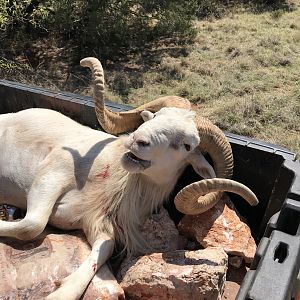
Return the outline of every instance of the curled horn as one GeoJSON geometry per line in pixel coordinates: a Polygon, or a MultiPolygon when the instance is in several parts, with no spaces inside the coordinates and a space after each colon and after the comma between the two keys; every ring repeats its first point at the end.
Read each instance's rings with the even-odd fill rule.
{"type": "Polygon", "coordinates": [[[162,97],[129,111],[121,112],[113,112],[106,108],[104,101],[104,74],[102,66],[99,60],[93,57],[86,57],[79,62],[81,66],[90,68],[92,72],[94,80],[93,81],[94,85],[93,96],[95,103],[95,110],[97,118],[100,124],[105,131],[112,134],[117,134],[133,130],[143,123],[140,113],[144,110],[148,110],[154,113],[164,107],[176,107],[189,109],[191,106],[190,102],[186,99],[175,96],[168,96],[162,97]]]}
{"type": "MultiPolygon", "coordinates": [[[[200,138],[200,142],[198,149],[202,152],[209,154],[213,162],[215,172],[217,178],[204,180],[191,184],[180,191],[175,198],[175,206],[182,212],[188,214],[197,214],[202,213],[216,204],[222,196],[223,191],[227,191],[236,193],[242,196],[252,205],[256,205],[258,201],[255,195],[245,186],[235,181],[228,179],[232,177],[233,165],[233,159],[231,147],[222,131],[208,120],[197,115],[195,120],[200,138]]],[[[106,108],[104,102],[104,74],[102,66],[98,59],[91,57],[80,60],[81,66],[90,68],[94,78],[94,93],[95,109],[98,121],[104,130],[109,133],[116,134],[136,129],[143,121],[140,114],[143,110],[148,110],[152,112],[156,112],[163,107],[175,107],[188,109],[192,106],[189,101],[183,98],[175,96],[170,96],[162,97],[134,109],[123,112],[113,112],[106,108]]]]}
{"type": "Polygon", "coordinates": [[[222,193],[224,191],[236,193],[246,200],[250,205],[257,205],[258,201],[254,193],[248,188],[244,185],[235,181],[229,179],[219,178],[215,178],[213,179],[207,179],[193,183],[187,186],[180,191],[177,195],[175,199],[175,204],[177,209],[183,213],[188,214],[199,214],[204,212],[215,205],[215,203],[219,200],[222,193]]]}
{"type": "Polygon", "coordinates": [[[230,144],[222,131],[208,120],[197,115],[195,120],[200,138],[199,150],[203,153],[208,153],[213,161],[214,169],[217,178],[204,180],[190,184],[180,191],[176,196],[174,201],[177,209],[183,213],[193,215],[202,213],[214,206],[221,198],[223,191],[226,191],[236,193],[243,197],[249,204],[254,205],[258,204],[258,200],[252,191],[244,185],[230,179],[233,172],[233,159],[232,150],[230,144]]]}

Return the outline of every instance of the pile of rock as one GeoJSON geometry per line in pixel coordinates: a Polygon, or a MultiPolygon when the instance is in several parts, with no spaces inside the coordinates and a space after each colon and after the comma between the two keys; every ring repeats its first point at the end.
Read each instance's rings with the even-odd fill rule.
{"type": "Polygon", "coordinates": [[[247,263],[251,263],[256,251],[256,245],[251,233],[250,229],[246,223],[242,219],[239,215],[230,199],[225,195],[215,206],[203,214],[192,216],[184,216],[178,226],[179,232],[183,235],[199,242],[204,248],[211,247],[222,247],[231,257],[230,261],[234,263],[236,267],[240,266],[243,260],[247,263]],[[240,262],[236,265],[238,260],[240,262]]]}
{"type": "MultiPolygon", "coordinates": [[[[117,278],[129,299],[162,299],[221,299],[226,281],[226,275],[230,263],[237,267],[251,262],[255,253],[256,247],[249,228],[240,218],[229,198],[224,197],[216,206],[202,215],[194,216],[185,216],[179,223],[177,228],[165,209],[161,209],[159,213],[151,216],[142,229],[143,234],[148,244],[153,250],[142,256],[123,261],[118,271],[117,278]]],[[[62,234],[52,229],[33,242],[22,242],[5,238],[1,240],[0,247],[1,281],[0,290],[0,299],[41,299],[55,289],[55,279],[63,278],[74,271],[89,254],[90,249],[81,233],[62,234]]],[[[95,276],[85,294],[83,299],[106,299],[105,290],[101,289],[101,283],[95,276]]],[[[106,287],[108,282],[115,286],[114,278],[106,278],[106,287]]],[[[106,264],[102,270],[105,274],[106,264]]]]}
{"type": "Polygon", "coordinates": [[[222,248],[208,248],[203,250],[191,251],[180,250],[164,253],[156,253],[148,255],[123,263],[118,274],[118,278],[122,287],[130,299],[134,300],[141,299],[173,299],[177,300],[188,299],[219,299],[225,285],[227,266],[227,256],[225,252],[222,248]]]}
{"type": "MultiPolygon", "coordinates": [[[[244,263],[250,264],[256,251],[256,245],[253,239],[249,228],[239,215],[228,197],[224,196],[216,206],[201,215],[183,217],[178,226],[178,230],[164,208],[158,214],[151,217],[145,224],[143,228],[144,237],[154,249],[154,253],[123,262],[117,277],[122,287],[130,299],[205,299],[221,299],[225,287],[227,270],[231,263],[235,268],[243,267],[244,263]],[[191,247],[190,242],[183,237],[199,242],[193,245],[194,251],[184,250],[191,247]]],[[[239,289],[235,288],[235,293],[239,289]]]]}

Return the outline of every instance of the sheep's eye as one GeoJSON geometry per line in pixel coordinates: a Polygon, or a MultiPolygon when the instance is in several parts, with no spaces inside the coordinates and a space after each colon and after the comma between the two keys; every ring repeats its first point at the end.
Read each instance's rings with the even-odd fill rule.
{"type": "Polygon", "coordinates": [[[184,144],[184,146],[186,150],[186,151],[190,151],[191,148],[190,145],[186,144],[184,144]]]}

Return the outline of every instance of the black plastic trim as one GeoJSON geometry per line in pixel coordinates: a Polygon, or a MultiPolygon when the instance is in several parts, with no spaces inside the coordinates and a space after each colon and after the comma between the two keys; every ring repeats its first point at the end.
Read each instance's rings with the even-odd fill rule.
{"type": "Polygon", "coordinates": [[[300,283],[298,274],[300,270],[300,202],[292,199],[287,199],[284,204],[281,210],[269,223],[266,230],[266,237],[262,238],[256,252],[254,260],[251,266],[251,270],[247,274],[244,279],[236,299],[239,300],[245,300],[249,299],[258,300],[272,299],[273,300],[296,299],[299,292],[300,283]]]}
{"type": "Polygon", "coordinates": [[[230,142],[238,144],[252,148],[280,155],[284,157],[285,159],[292,160],[292,161],[296,160],[296,154],[285,148],[278,145],[265,142],[261,141],[251,138],[234,134],[229,132],[225,132],[225,134],[230,142]]]}

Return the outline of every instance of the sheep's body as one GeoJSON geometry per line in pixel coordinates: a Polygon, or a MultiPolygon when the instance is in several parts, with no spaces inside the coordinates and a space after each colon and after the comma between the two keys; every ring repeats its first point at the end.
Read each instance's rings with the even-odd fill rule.
{"type": "Polygon", "coordinates": [[[174,96],[164,96],[130,111],[115,113],[108,110],[104,104],[104,79],[102,66],[96,58],[86,58],[81,61],[81,65],[91,68],[94,79],[94,91],[95,111],[99,122],[109,133],[119,133],[136,129],[130,136],[117,137],[85,127],[56,112],[43,109],[31,109],[14,114],[0,115],[0,204],[10,204],[27,210],[24,219],[17,222],[0,221],[0,236],[8,236],[26,240],[34,238],[43,231],[47,223],[63,229],[82,229],[92,247],[90,255],[76,271],[58,283],[59,288],[49,295],[46,299],[65,300],[79,299],[95,274],[102,280],[104,299],[117,299],[124,296],[122,289],[116,284],[107,283],[105,274],[109,271],[105,265],[106,260],[111,256],[116,240],[122,243],[128,254],[136,252],[143,248],[139,230],[140,223],[167,198],[186,165],[191,164],[196,172],[204,178],[221,177],[194,183],[181,190],[175,198],[175,205],[180,211],[190,214],[202,213],[214,205],[220,198],[223,190],[238,193],[254,206],[258,203],[256,196],[246,187],[233,181],[223,179],[231,176],[233,167],[233,158],[230,145],[222,131],[207,120],[190,111],[190,101],[174,96]],[[208,152],[213,162],[215,170],[210,166],[201,153],[203,151],[208,152]]]}
{"type": "MultiPolygon", "coordinates": [[[[92,247],[91,254],[78,270],[62,281],[62,286],[48,297],[51,299],[78,299],[91,279],[112,253],[115,240],[119,240],[129,253],[138,251],[141,244],[138,226],[153,209],[157,208],[172,190],[180,174],[189,161],[189,151],[194,149],[199,143],[199,137],[193,119],[194,115],[185,110],[175,109],[166,109],[152,119],[154,115],[149,112],[144,114],[144,119],[150,120],[128,137],[118,137],[83,126],[57,112],[43,109],[30,109],[14,114],[0,115],[0,204],[10,204],[27,210],[25,218],[17,222],[0,221],[0,236],[9,236],[27,240],[33,238],[43,231],[47,223],[63,229],[83,229],[92,247]],[[186,142],[191,149],[185,150],[186,142]]],[[[191,160],[194,167],[198,172],[202,168],[211,177],[215,174],[201,154],[196,156],[195,152],[191,160]]],[[[115,288],[109,293],[114,294],[115,288]]]]}
{"type": "MultiPolygon", "coordinates": [[[[14,114],[0,115],[0,147],[1,151],[0,164],[0,203],[9,203],[26,210],[26,200],[33,182],[45,172],[53,171],[57,172],[57,176],[62,176],[65,188],[64,195],[55,205],[55,209],[50,219],[50,223],[62,229],[72,229],[81,227],[72,218],[75,208],[81,208],[76,203],[84,203],[87,188],[95,175],[110,161],[113,147],[111,143],[116,142],[116,137],[100,131],[93,130],[79,124],[57,112],[41,109],[31,109],[14,114]],[[101,151],[101,160],[99,156],[101,151]]],[[[44,189],[53,189],[50,182],[44,189]]],[[[25,238],[22,233],[20,238],[25,238]]]]}

